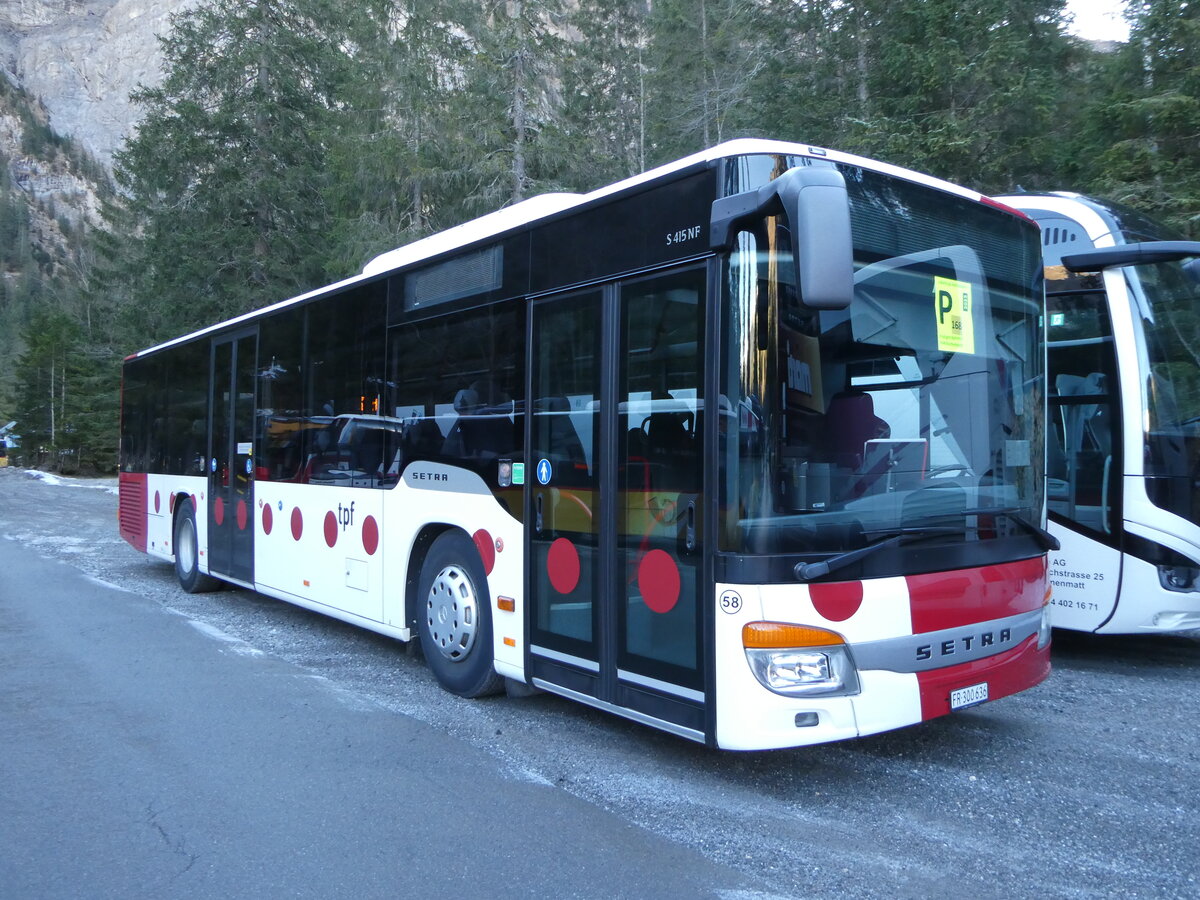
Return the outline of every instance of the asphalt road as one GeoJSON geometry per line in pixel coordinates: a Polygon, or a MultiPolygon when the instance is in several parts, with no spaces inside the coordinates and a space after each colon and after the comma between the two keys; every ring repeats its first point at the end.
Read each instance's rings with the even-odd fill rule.
{"type": "Polygon", "coordinates": [[[1193,796],[1200,772],[1200,641],[1193,637],[1106,639],[1056,634],[1053,676],[1033,691],[898,732],[810,749],[748,754],[715,752],[548,695],[466,701],[445,694],[403,645],[248,591],[187,596],[176,586],[171,566],[145,558],[117,538],[113,481],[52,483],[4,468],[0,480],[0,897],[392,896],[449,893],[467,897],[929,897],[1195,897],[1200,825],[1193,796]]]}

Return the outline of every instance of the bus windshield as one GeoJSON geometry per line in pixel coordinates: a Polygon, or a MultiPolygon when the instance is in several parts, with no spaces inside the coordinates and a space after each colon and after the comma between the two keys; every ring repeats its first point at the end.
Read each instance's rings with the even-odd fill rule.
{"type": "MultiPolygon", "coordinates": [[[[855,255],[855,295],[848,310],[808,309],[796,287],[786,220],[770,216],[740,236],[726,267],[721,400],[721,550],[742,555],[791,555],[790,562],[813,562],[842,554],[835,580],[919,572],[948,567],[947,551],[990,561],[1028,557],[1043,551],[1031,538],[1042,515],[1044,437],[1037,412],[1043,400],[1043,362],[1040,347],[1041,263],[1037,231],[1010,213],[947,193],[852,166],[840,166],[849,188],[855,255]],[[845,551],[877,545],[881,551],[848,558],[845,551]]],[[[759,158],[744,162],[738,173],[742,191],[796,163],[792,160],[759,158]]]]}
{"type": "Polygon", "coordinates": [[[1147,418],[1145,465],[1147,494],[1155,504],[1194,521],[1200,521],[1200,500],[1193,474],[1200,459],[1200,285],[1189,278],[1181,261],[1131,267],[1124,270],[1140,316],[1149,371],[1145,386],[1147,418]]]}

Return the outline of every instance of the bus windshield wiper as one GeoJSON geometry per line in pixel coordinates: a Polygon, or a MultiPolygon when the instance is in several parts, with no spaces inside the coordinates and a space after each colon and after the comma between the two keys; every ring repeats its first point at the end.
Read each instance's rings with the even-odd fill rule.
{"type": "Polygon", "coordinates": [[[1018,507],[982,507],[962,510],[961,514],[965,516],[974,515],[987,515],[1002,516],[1012,521],[1025,531],[1034,537],[1043,551],[1056,551],[1060,549],[1061,545],[1058,539],[1049,532],[1021,515],[1018,507]]]}
{"type": "MultiPolygon", "coordinates": [[[[932,537],[964,534],[963,526],[927,526],[904,528],[891,532],[887,537],[857,549],[838,554],[821,561],[808,563],[798,563],[794,568],[795,577],[800,581],[807,582],[841,569],[881,550],[898,545],[932,537]]],[[[1023,516],[1017,507],[983,507],[958,510],[953,513],[955,518],[976,515],[1002,516],[1009,519],[1035,538],[1042,551],[1055,551],[1061,548],[1058,539],[1023,516]]],[[[937,516],[944,521],[946,515],[937,516]]]]}
{"type": "Polygon", "coordinates": [[[961,527],[922,527],[902,528],[883,539],[854,550],[844,552],[821,561],[809,563],[798,563],[794,568],[794,573],[797,580],[807,582],[843,568],[881,550],[901,544],[934,537],[950,535],[962,535],[965,530],[961,527]]]}

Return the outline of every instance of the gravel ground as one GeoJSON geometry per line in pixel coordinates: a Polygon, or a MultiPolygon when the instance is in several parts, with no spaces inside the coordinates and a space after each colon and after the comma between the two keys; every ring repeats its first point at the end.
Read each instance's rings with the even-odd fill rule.
{"type": "Polygon", "coordinates": [[[521,777],[549,784],[615,812],[631,822],[769,881],[780,896],[914,897],[954,891],[982,898],[1035,894],[1057,897],[1197,897],[1196,865],[1200,834],[1193,789],[1200,780],[1200,637],[1117,638],[1055,634],[1053,675],[1045,684],[1025,693],[897,732],[815,748],[746,754],[716,752],[549,695],[465,701],[442,692],[420,659],[399,643],[245,590],[189,596],[177,587],[172,567],[139,554],[117,537],[115,479],[60,479],[0,468],[0,534],[45,556],[67,560],[92,577],[132,590],[193,621],[205,632],[246,652],[272,654],[323,680],[349,703],[372,704],[425,722],[496,756],[521,777]]]}

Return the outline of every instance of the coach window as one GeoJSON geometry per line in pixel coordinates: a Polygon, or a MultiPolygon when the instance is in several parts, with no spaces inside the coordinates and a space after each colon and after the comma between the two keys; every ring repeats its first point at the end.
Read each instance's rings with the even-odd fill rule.
{"type": "Polygon", "coordinates": [[[164,469],[169,475],[201,475],[205,473],[204,462],[207,452],[207,416],[209,357],[209,342],[195,341],[164,355],[164,374],[163,395],[165,399],[165,417],[167,424],[164,469]]]}
{"type": "Polygon", "coordinates": [[[389,475],[395,463],[394,441],[390,441],[381,408],[384,380],[384,346],[386,303],[386,282],[357,285],[308,308],[308,348],[305,377],[305,403],[303,413],[310,426],[305,432],[306,458],[305,481],[353,487],[384,488],[396,483],[389,475]]]}
{"type": "Polygon", "coordinates": [[[259,408],[257,423],[260,432],[256,438],[258,476],[260,480],[283,481],[298,481],[304,462],[303,435],[314,426],[304,412],[304,395],[303,364],[305,307],[294,307],[266,319],[262,322],[259,342],[258,395],[259,408]]]}
{"type": "Polygon", "coordinates": [[[391,330],[389,387],[386,393],[386,411],[403,423],[403,466],[416,459],[442,461],[478,472],[488,484],[495,486],[498,458],[519,458],[523,441],[523,394],[524,305],[511,301],[464,312],[399,325],[391,330]]]}

